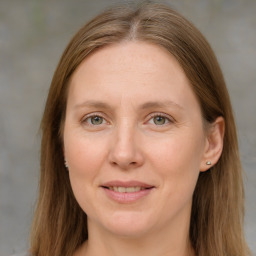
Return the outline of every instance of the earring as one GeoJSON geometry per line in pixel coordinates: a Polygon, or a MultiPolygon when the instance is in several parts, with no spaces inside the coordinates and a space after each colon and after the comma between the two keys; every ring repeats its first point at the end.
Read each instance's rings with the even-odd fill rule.
{"type": "Polygon", "coordinates": [[[65,167],[68,169],[68,165],[66,159],[64,162],[65,167]]]}
{"type": "Polygon", "coordinates": [[[207,161],[206,164],[207,165],[211,165],[212,164],[211,161],[207,161]]]}

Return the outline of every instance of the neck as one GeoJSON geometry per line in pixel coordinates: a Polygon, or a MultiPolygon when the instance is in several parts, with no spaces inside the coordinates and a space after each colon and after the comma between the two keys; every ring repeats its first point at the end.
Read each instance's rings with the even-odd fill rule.
{"type": "Polygon", "coordinates": [[[89,238],[77,252],[74,256],[92,256],[96,255],[109,256],[131,256],[129,255],[138,256],[171,256],[193,256],[195,255],[189,239],[188,232],[189,225],[184,225],[184,226],[167,233],[162,231],[162,229],[149,235],[145,235],[138,237],[132,237],[119,236],[100,229],[99,230],[94,228],[89,234],[89,238]],[[185,234],[186,232],[187,236],[185,234]]]}

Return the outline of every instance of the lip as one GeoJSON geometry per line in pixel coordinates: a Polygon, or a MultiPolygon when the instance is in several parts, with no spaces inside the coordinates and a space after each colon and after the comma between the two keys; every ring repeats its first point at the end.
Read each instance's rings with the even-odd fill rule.
{"type": "Polygon", "coordinates": [[[117,181],[112,181],[104,183],[100,186],[106,194],[110,199],[116,201],[116,202],[125,204],[126,203],[132,203],[137,201],[149,195],[155,187],[155,186],[143,182],[131,180],[133,181],[121,181],[115,180],[117,181]],[[109,189],[111,187],[122,187],[126,188],[131,187],[140,187],[143,189],[138,191],[132,192],[120,192],[109,189]]]}
{"type": "Polygon", "coordinates": [[[133,180],[129,181],[122,181],[116,180],[114,181],[110,181],[102,184],[101,187],[127,187],[125,188],[130,187],[141,187],[146,189],[147,188],[151,188],[155,186],[142,182],[133,180]]]}

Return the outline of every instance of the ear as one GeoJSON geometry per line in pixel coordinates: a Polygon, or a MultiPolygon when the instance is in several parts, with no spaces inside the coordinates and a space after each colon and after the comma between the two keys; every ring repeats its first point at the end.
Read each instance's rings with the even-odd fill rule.
{"type": "Polygon", "coordinates": [[[204,152],[200,166],[200,171],[202,172],[206,171],[210,168],[217,163],[221,155],[223,147],[223,143],[225,128],[225,122],[223,118],[224,117],[218,117],[214,122],[210,124],[210,127],[208,127],[206,137],[206,142],[204,150],[204,152]]]}

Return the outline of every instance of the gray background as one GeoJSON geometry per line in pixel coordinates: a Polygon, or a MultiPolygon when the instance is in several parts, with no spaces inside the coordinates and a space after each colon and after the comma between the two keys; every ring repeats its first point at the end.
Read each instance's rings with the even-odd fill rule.
{"type": "MultiPolygon", "coordinates": [[[[116,1],[105,1],[101,0],[89,1],[77,0],[73,1],[63,0],[0,0],[0,255],[3,256],[26,250],[28,244],[27,240],[37,191],[37,184],[39,165],[39,146],[40,140],[39,125],[47,93],[52,75],[62,52],[73,34],[90,18],[103,9],[116,1]]],[[[168,2],[189,19],[203,32],[211,44],[221,64],[231,96],[237,123],[241,153],[241,157],[246,174],[246,218],[245,229],[248,242],[252,250],[256,256],[256,173],[255,169],[256,161],[256,98],[256,70],[255,66],[256,58],[256,0],[176,0],[168,2]]]]}

